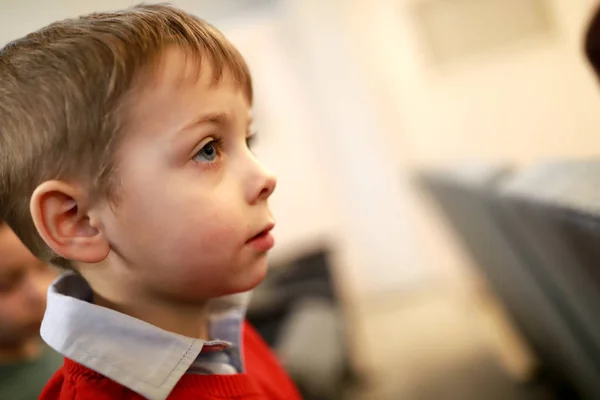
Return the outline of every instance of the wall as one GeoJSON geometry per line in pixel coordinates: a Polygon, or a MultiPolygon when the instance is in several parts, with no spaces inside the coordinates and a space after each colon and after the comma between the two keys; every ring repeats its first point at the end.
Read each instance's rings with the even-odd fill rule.
{"type": "MultiPolygon", "coordinates": [[[[410,7],[418,0],[358,0],[353,2],[336,1],[348,37],[353,45],[353,58],[360,66],[378,113],[387,142],[394,153],[399,166],[410,174],[414,169],[468,161],[506,161],[522,166],[555,157],[580,157],[597,156],[600,146],[598,127],[600,123],[600,89],[582,57],[582,34],[596,0],[575,1],[567,0],[553,0],[551,4],[556,22],[556,35],[548,40],[530,40],[468,59],[442,69],[434,68],[428,61],[424,46],[409,12],[410,7]]],[[[417,226],[415,233],[419,237],[426,268],[434,272],[437,278],[455,283],[460,291],[473,280],[470,262],[454,237],[422,194],[413,192],[407,194],[417,226]]]]}
{"type": "Polygon", "coordinates": [[[596,154],[598,147],[597,127],[600,123],[600,91],[582,58],[582,31],[595,1],[553,0],[552,4],[557,25],[557,35],[549,40],[531,40],[469,59],[445,69],[437,69],[428,64],[423,44],[408,11],[414,0],[394,1],[384,0],[368,1],[356,1],[346,13],[349,28],[357,44],[356,54],[375,89],[387,105],[382,108],[386,119],[402,139],[394,138],[397,154],[414,164],[428,165],[464,159],[509,159],[521,164],[556,156],[587,156],[596,154]]]}

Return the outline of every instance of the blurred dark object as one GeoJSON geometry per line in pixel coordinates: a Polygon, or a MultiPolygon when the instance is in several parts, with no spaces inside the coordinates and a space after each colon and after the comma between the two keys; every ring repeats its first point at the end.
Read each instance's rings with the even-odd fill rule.
{"type": "Polygon", "coordinates": [[[333,283],[327,249],[317,249],[283,265],[273,266],[264,281],[254,292],[248,312],[248,320],[261,334],[267,343],[275,350],[287,371],[297,384],[305,400],[342,399],[344,389],[356,381],[357,376],[350,363],[346,338],[346,325],[343,318],[342,308],[333,283]]]}
{"type": "Polygon", "coordinates": [[[528,342],[541,363],[539,371],[531,377],[532,381],[540,378],[556,388],[556,393],[562,393],[560,397],[565,399],[578,398],[571,387],[586,387],[590,393],[600,393],[600,384],[588,385],[588,379],[598,373],[595,361],[578,335],[577,327],[572,324],[572,318],[564,308],[559,294],[540,271],[540,257],[525,239],[514,221],[505,215],[497,189],[511,177],[509,168],[504,165],[480,165],[448,170],[430,171],[420,175],[418,181],[434,199],[476,263],[491,289],[503,303],[515,325],[528,342]]]}
{"type": "Polygon", "coordinates": [[[565,368],[571,369],[571,378],[586,398],[593,399],[600,398],[600,321],[597,316],[600,309],[600,253],[595,247],[600,241],[600,191],[597,183],[600,176],[600,161],[578,161],[553,164],[551,174],[539,167],[528,171],[503,188],[501,202],[506,218],[510,219],[520,234],[520,242],[526,243],[539,260],[536,264],[538,280],[542,280],[555,299],[555,305],[563,315],[581,348],[582,356],[586,356],[589,364],[585,367],[580,363],[563,361],[565,368]]]}
{"type": "Polygon", "coordinates": [[[598,6],[589,22],[585,35],[584,44],[584,51],[588,61],[595,71],[598,78],[600,78],[600,6],[598,6]]]}

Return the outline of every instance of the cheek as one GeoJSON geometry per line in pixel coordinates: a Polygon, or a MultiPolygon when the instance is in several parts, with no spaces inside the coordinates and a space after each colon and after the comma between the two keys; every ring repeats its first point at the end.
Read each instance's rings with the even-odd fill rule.
{"type": "Polygon", "coordinates": [[[193,220],[188,220],[186,225],[184,221],[175,229],[166,231],[165,239],[154,248],[159,249],[148,261],[155,263],[152,269],[156,272],[151,278],[162,291],[169,292],[174,295],[192,299],[199,295],[203,297],[214,297],[222,295],[231,290],[232,283],[231,279],[233,270],[239,270],[238,266],[244,264],[240,259],[239,247],[235,241],[235,231],[222,224],[214,223],[205,223],[200,229],[193,220]]]}
{"type": "Polygon", "coordinates": [[[178,265],[184,265],[188,264],[197,265],[214,265],[231,257],[237,250],[239,239],[239,231],[224,218],[218,219],[189,218],[185,219],[181,219],[178,224],[174,224],[165,230],[165,239],[160,247],[164,246],[166,251],[168,250],[172,256],[175,256],[174,260],[179,260],[178,265]]]}
{"type": "Polygon", "coordinates": [[[183,186],[177,179],[167,179],[164,187],[152,188],[131,185],[127,188],[130,195],[123,194],[115,214],[107,231],[114,245],[118,247],[122,255],[138,269],[141,280],[152,286],[168,293],[191,297],[198,293],[212,297],[233,291],[248,290],[263,278],[264,273],[263,260],[255,260],[244,246],[249,230],[249,217],[234,187],[223,182],[219,188],[195,188],[188,184],[183,186]]]}
{"type": "Polygon", "coordinates": [[[231,257],[243,243],[244,229],[242,216],[237,214],[235,207],[225,201],[211,201],[205,198],[190,199],[167,196],[163,193],[155,196],[149,201],[145,197],[121,203],[118,213],[119,217],[114,220],[115,224],[110,230],[113,237],[119,238],[115,241],[122,251],[135,258],[141,258],[148,262],[168,263],[172,266],[180,266],[204,264],[212,265],[231,257]]]}

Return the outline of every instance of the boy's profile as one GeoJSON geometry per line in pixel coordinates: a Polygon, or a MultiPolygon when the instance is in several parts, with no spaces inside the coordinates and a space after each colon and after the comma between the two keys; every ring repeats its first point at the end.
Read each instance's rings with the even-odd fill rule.
{"type": "Polygon", "coordinates": [[[39,336],[39,328],[45,308],[46,289],[56,275],[50,268],[32,255],[20,241],[7,225],[0,221],[0,399],[29,400],[37,399],[47,381],[62,364],[62,357],[43,344],[39,336]]]}
{"type": "Polygon", "coordinates": [[[41,329],[43,340],[65,356],[65,364],[47,385],[41,399],[211,399],[297,399],[296,390],[258,335],[244,321],[244,302],[227,302],[223,296],[250,291],[266,274],[266,253],[273,245],[273,219],[267,202],[276,185],[275,177],[258,162],[249,149],[252,96],[251,76],[242,55],[215,28],[191,15],[167,5],[141,5],[118,12],[94,14],[58,22],[11,43],[0,52],[0,213],[35,256],[73,272],[65,274],[49,288],[47,309],[41,329]]]}

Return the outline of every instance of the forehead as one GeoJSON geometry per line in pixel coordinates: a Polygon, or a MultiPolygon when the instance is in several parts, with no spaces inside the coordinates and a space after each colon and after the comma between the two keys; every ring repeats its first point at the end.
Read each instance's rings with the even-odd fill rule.
{"type": "Polygon", "coordinates": [[[134,85],[138,88],[137,92],[154,92],[160,94],[189,92],[198,91],[209,91],[217,89],[242,92],[249,103],[248,95],[244,91],[241,83],[236,81],[230,68],[226,65],[217,65],[211,59],[176,46],[170,46],[160,55],[159,59],[142,72],[134,85]]]}
{"type": "Polygon", "coordinates": [[[176,47],[171,47],[166,50],[158,62],[142,74],[136,84],[127,104],[129,124],[137,131],[146,132],[162,129],[175,130],[188,119],[206,112],[226,113],[236,116],[243,114],[243,118],[247,118],[250,111],[250,102],[241,84],[235,80],[227,68],[224,68],[221,74],[216,74],[209,60],[202,60],[186,51],[176,47]]]}

